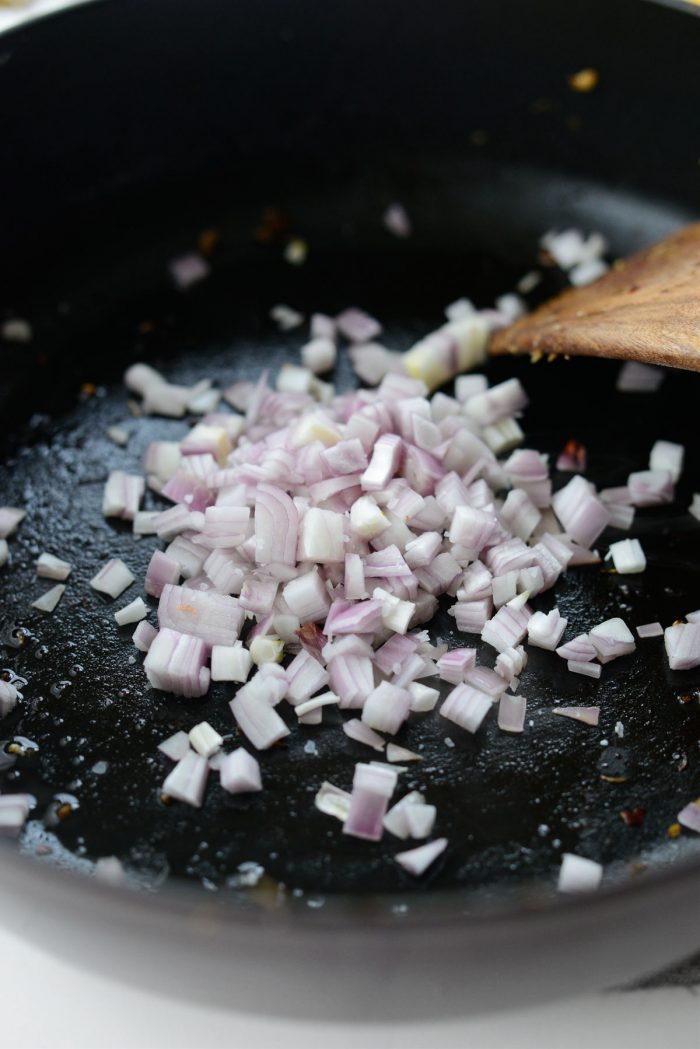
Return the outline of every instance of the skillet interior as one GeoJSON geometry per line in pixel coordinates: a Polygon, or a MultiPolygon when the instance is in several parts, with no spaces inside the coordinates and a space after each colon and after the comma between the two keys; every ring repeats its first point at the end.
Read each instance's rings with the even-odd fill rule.
{"type": "MultiPolygon", "coordinates": [[[[304,735],[266,761],[268,791],[253,800],[227,798],[212,787],[203,812],[161,807],[156,793],[166,766],[153,756],[156,741],[205,715],[217,727],[232,728],[221,690],[203,702],[183,704],[143,690],[143,676],[127,636],[119,640],[108,608],[85,584],[105,557],[119,553],[140,575],[154,545],[101,520],[100,485],[110,466],[136,466],[148,438],[182,432],[178,424],[148,420],[124,453],[103,439],[104,426],[125,419],[125,399],[113,384],[131,359],[161,362],[174,377],[216,373],[224,381],[278,362],[300,339],[281,339],[265,319],[275,301],[331,311],[355,300],[385,319],[388,344],[402,347],[440,321],[443,304],[463,292],[486,304],[531,266],[539,232],[563,222],[604,230],[619,255],[691,218],[683,165],[671,191],[661,194],[662,170],[629,158],[617,184],[605,183],[612,157],[622,161],[620,137],[606,136],[607,156],[582,152],[581,175],[567,173],[589,120],[605,137],[610,106],[594,96],[577,131],[581,100],[567,94],[561,70],[546,73],[553,105],[540,107],[537,63],[521,64],[529,86],[530,136],[520,137],[507,113],[504,83],[490,72],[478,116],[458,129],[447,113],[438,138],[427,127],[427,101],[414,98],[412,125],[434,149],[428,157],[377,144],[379,127],[370,123],[356,163],[343,167],[347,151],[337,128],[300,161],[299,138],[308,146],[310,130],[287,108],[287,165],[250,157],[222,170],[158,179],[170,142],[139,182],[128,162],[119,193],[99,181],[112,144],[90,156],[99,204],[75,190],[72,211],[43,215],[47,250],[39,260],[22,235],[23,191],[6,235],[13,263],[5,284],[8,305],[33,320],[38,335],[30,352],[6,351],[5,414],[15,433],[8,441],[3,502],[31,502],[32,511],[13,543],[13,566],[3,579],[8,668],[29,680],[22,709],[2,725],[4,737],[20,734],[39,743],[39,751],[8,770],[15,789],[33,790],[42,816],[56,791],[75,794],[81,807],[52,831],[69,852],[92,857],[114,852],[155,881],[167,862],[173,873],[221,884],[240,861],[259,860],[271,877],[308,894],[405,890],[408,886],[389,857],[396,848],[353,843],[311,808],[311,792],[324,777],[346,786],[362,751],[329,727],[316,734],[319,757],[303,755],[304,735]],[[165,262],[211,223],[222,229],[222,244],[210,281],[183,297],[166,287],[165,262]],[[27,605],[39,592],[30,562],[44,548],[77,561],[69,592],[53,618],[27,615],[27,605]],[[311,245],[310,261],[298,271],[281,262],[279,246],[261,249],[251,236],[263,206],[276,204],[311,245]],[[392,243],[379,224],[381,209],[398,196],[415,219],[416,236],[406,243],[392,243]],[[77,390],[86,380],[106,388],[105,395],[78,403],[77,390]],[[10,642],[19,623],[32,635],[18,649],[10,642]],[[471,132],[494,120],[485,148],[471,132]],[[104,775],[90,771],[99,760],[109,763],[104,775]]],[[[581,850],[625,875],[643,854],[664,861],[693,846],[688,840],[665,845],[665,830],[682,801],[699,792],[697,697],[681,702],[700,678],[665,672],[658,640],[640,645],[637,657],[608,667],[599,686],[553,671],[554,657],[534,652],[523,685],[535,725],[519,740],[500,738],[492,725],[474,740],[432,717],[410,726],[399,740],[426,753],[421,771],[404,776],[405,787],[426,785],[440,812],[438,831],[457,845],[420,889],[458,887],[489,895],[533,881],[535,895],[550,887],[561,849],[581,850]],[[627,783],[613,786],[599,779],[600,738],[610,739],[617,719],[626,723],[627,783]],[[594,691],[604,711],[600,733],[547,717],[554,702],[580,702],[594,691]],[[617,812],[641,804],[649,810],[642,828],[625,828],[617,812]]],[[[595,569],[571,572],[556,596],[582,630],[622,606],[629,622],[669,621],[700,603],[695,563],[696,524],[678,514],[696,488],[700,465],[691,450],[697,377],[671,374],[658,397],[622,398],[613,392],[616,365],[584,362],[537,367],[499,362],[490,375],[522,374],[533,399],[526,423],[529,444],[554,453],[572,435],[589,445],[592,477],[602,484],[621,483],[631,468],[642,468],[657,436],[689,444],[688,464],[673,513],[646,512],[638,524],[651,564],[643,578],[624,583],[595,569]]],[[[293,38],[312,54],[323,23],[293,38]]],[[[504,67],[518,40],[514,25],[499,54],[504,67]]],[[[480,11],[478,31],[487,43],[497,24],[480,11]]],[[[341,111],[352,130],[366,96],[341,111]]],[[[390,92],[381,120],[397,118],[399,99],[390,92]]],[[[176,18],[166,64],[181,55],[176,18]]],[[[260,127],[249,124],[239,138],[251,150],[260,127]]],[[[561,59],[563,71],[583,53],[579,44],[561,59]]],[[[442,617],[435,629],[446,638],[451,620],[442,617]]],[[[412,34],[429,14],[419,5],[412,34]]],[[[276,112],[266,98],[258,116],[276,112]]],[[[34,827],[31,848],[43,833],[34,827]]]]}

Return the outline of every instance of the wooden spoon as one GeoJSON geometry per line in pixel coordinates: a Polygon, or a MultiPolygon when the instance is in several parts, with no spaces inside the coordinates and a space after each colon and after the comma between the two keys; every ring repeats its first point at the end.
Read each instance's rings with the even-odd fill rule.
{"type": "Polygon", "coordinates": [[[489,348],[492,354],[525,354],[589,356],[630,360],[700,371],[700,223],[696,223],[625,260],[618,261],[609,272],[587,286],[569,289],[493,336],[489,348]]]}

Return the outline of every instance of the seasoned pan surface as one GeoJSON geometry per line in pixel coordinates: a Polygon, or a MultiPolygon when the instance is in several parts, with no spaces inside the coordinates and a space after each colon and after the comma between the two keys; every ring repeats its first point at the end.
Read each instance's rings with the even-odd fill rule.
{"type": "MultiPolygon", "coordinates": [[[[280,261],[277,250],[226,251],[226,243],[209,279],[184,295],[162,286],[146,293],[129,285],[120,304],[77,329],[59,359],[36,352],[35,404],[13,403],[18,424],[8,442],[0,478],[3,503],[28,507],[1,578],[3,667],[19,679],[24,700],[0,725],[2,790],[29,791],[38,799],[22,847],[67,865],[84,866],[103,855],[117,855],[135,876],[155,886],[168,874],[214,888],[241,884],[241,865],[257,864],[271,880],[312,900],[325,894],[421,891],[458,887],[492,897],[505,889],[550,893],[563,850],[602,861],[612,881],[693,852],[690,838],[669,841],[667,830],[681,806],[700,793],[700,672],[670,673],[660,639],[639,641],[636,654],[605,666],[600,683],[570,675],[556,655],[531,648],[520,691],[529,700],[525,732],[517,739],[500,734],[491,718],[474,738],[434,714],[412,717],[396,739],[425,758],[400,776],[400,792],[419,788],[438,809],[436,832],[451,842],[443,858],[416,884],[391,858],[406,845],[388,836],[378,845],[344,837],[340,824],[315,810],[312,797],[325,778],[349,789],[355,762],[367,759],[367,751],[340,732],[338,712],[324,713],[324,725],[294,731],[286,745],[262,755],[263,793],[235,798],[224,793],[212,774],[202,810],[162,802],[159,790],[170,764],[155,750],[159,741],[206,718],[232,745],[237,739],[229,706],[231,688],[216,684],[205,699],[187,701],[150,690],[128,630],[116,627],[113,610],[138,592],[156,537],[133,538],[127,526],[102,519],[101,488],[110,468],[138,471],[148,441],[181,437],[186,424],[162,419],[131,419],[119,375],[132,359],[150,359],[176,381],[211,376],[222,386],[293,357],[304,336],[280,334],[267,317],[271,304],[284,300],[307,312],[359,303],[383,318],[387,344],[401,348],[440,323],[442,306],[462,292],[486,304],[531,266],[537,244],[523,233],[520,253],[441,247],[426,237],[398,245],[380,237],[368,250],[356,236],[321,245],[297,271],[280,261]],[[33,561],[44,549],[75,563],[65,596],[53,615],[44,616],[28,606],[48,585],[35,577],[33,561]],[[117,603],[104,600],[87,585],[101,564],[110,556],[123,557],[138,581],[117,603]],[[600,704],[600,727],[594,730],[551,715],[553,705],[600,704]],[[105,435],[106,426],[123,423],[132,435],[126,449],[116,448],[105,435]],[[627,827],[620,812],[644,808],[641,825],[627,827]],[[14,741],[24,753],[7,753],[14,741]]],[[[657,619],[666,625],[700,605],[699,524],[685,512],[693,491],[700,490],[700,459],[694,446],[699,377],[670,372],[657,395],[616,393],[617,364],[581,361],[541,363],[498,361],[487,369],[492,380],[519,374],[532,399],[524,421],[528,445],[555,456],[570,437],[587,444],[590,478],[601,486],[622,484],[631,470],[645,468],[652,442],[660,437],[686,444],[687,463],[674,506],[638,512],[634,527],[648,557],[648,570],[639,577],[618,577],[601,566],[571,569],[535,606],[547,610],[555,601],[577,634],[618,613],[632,626],[657,619]]],[[[623,230],[606,229],[626,249],[675,216],[640,206],[637,233],[631,234],[627,202],[623,230]]],[[[478,638],[457,634],[443,609],[431,627],[435,639],[480,646],[478,638]]],[[[335,376],[342,389],[353,381],[344,357],[335,376]]],[[[149,254],[166,262],[168,246],[149,243],[149,254]]],[[[557,278],[550,273],[538,294],[554,291],[557,278]]],[[[485,645],[478,661],[492,666],[494,653],[485,645]]],[[[145,508],[161,505],[151,492],[145,508]]]]}

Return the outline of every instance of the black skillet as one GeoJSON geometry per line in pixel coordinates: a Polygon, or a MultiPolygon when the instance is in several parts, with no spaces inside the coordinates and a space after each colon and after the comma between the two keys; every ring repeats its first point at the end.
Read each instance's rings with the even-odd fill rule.
{"type": "MultiPolygon", "coordinates": [[[[402,348],[441,323],[443,305],[464,293],[485,306],[537,263],[537,240],[544,229],[572,225],[605,232],[614,258],[697,217],[700,92],[697,65],[700,24],[686,12],[638,2],[442,4],[275,2],[226,6],[210,1],[123,0],[90,5],[0,38],[0,297],[7,315],[30,318],[35,337],[28,347],[2,343],[3,502],[29,508],[2,576],[3,666],[22,681],[23,702],[0,726],[3,790],[29,790],[38,800],[21,851],[86,871],[99,856],[116,854],[142,885],[162,886],[158,906],[191,907],[202,887],[218,892],[216,911],[254,913],[274,897],[277,922],[393,922],[397,914],[421,927],[494,912],[551,914],[560,853],[571,850],[601,861],[621,912],[641,893],[659,891],[658,870],[678,893],[698,858],[697,840],[667,837],[679,807],[700,793],[700,673],[669,673],[660,640],[641,642],[635,655],[606,667],[599,685],[568,674],[553,656],[533,650],[522,682],[529,718],[522,739],[505,738],[491,723],[474,738],[435,716],[413,719],[396,741],[422,753],[425,761],[402,777],[402,787],[426,790],[439,812],[436,832],[451,842],[445,856],[416,884],[392,859],[399,842],[357,843],[312,807],[313,793],[324,778],[347,788],[364,749],[343,737],[333,716],[262,758],[266,790],[256,797],[229,798],[212,781],[202,811],[161,803],[158,790],[169,765],[154,749],[162,738],[205,717],[225,735],[235,731],[222,686],[203,701],[184,701],[147,689],[140,658],[88,581],[108,556],[122,556],[140,578],[156,543],[100,516],[101,487],[109,468],[137,469],[148,440],[181,436],[184,424],[156,419],[130,421],[120,377],[130,361],[150,360],[177,381],[212,375],[223,385],[294,356],[304,336],[281,336],[267,316],[276,301],[331,312],[355,302],[383,318],[387,344],[402,348]],[[170,286],[165,265],[210,226],[220,232],[210,279],[183,295],[170,286]],[[44,549],[75,562],[67,594],[51,617],[29,609],[43,588],[32,561],[44,549]],[[282,260],[283,239],[256,235],[271,207],[311,246],[307,263],[297,269],[282,260]],[[594,731],[550,716],[552,705],[596,702],[601,705],[601,727],[594,731]],[[398,243],[381,227],[381,212],[393,200],[401,200],[414,220],[414,237],[398,243]],[[578,94],[567,78],[586,66],[601,74],[596,90],[578,94]],[[241,863],[265,868],[258,892],[240,890],[241,863]],[[123,421],[133,435],[125,451],[109,443],[104,429],[123,421]],[[619,813],[644,808],[642,823],[628,827],[619,813]],[[19,739],[26,753],[6,753],[19,739]]],[[[632,624],[675,619],[700,605],[696,523],[685,510],[700,485],[696,447],[698,376],[671,372],[656,396],[616,393],[617,365],[590,360],[546,365],[498,361],[488,368],[490,379],[519,374],[532,397],[525,421],[529,446],[555,454],[571,436],[588,445],[591,478],[602,486],[622,484],[630,470],[643,468],[658,436],[686,444],[687,463],[674,506],[641,513],[634,525],[650,560],[645,575],[622,580],[599,567],[572,571],[557,585],[556,600],[577,633],[616,613],[632,624]]],[[[698,943],[697,910],[682,946],[653,957],[665,961],[698,943]]],[[[459,640],[443,612],[433,625],[436,638],[459,640]]],[[[550,270],[531,302],[558,290],[558,277],[550,270]]],[[[340,388],[353,381],[345,359],[335,374],[340,388]]]]}

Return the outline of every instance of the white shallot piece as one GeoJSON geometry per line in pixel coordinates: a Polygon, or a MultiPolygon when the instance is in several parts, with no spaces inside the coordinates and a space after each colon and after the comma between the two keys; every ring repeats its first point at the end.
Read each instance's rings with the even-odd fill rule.
{"type": "Polygon", "coordinates": [[[158,750],[171,760],[176,761],[180,761],[190,751],[190,743],[188,734],[183,731],[178,731],[158,745],[158,750]]]}
{"type": "Polygon", "coordinates": [[[32,602],[32,607],[47,613],[52,613],[55,609],[60,601],[66,589],[65,584],[57,584],[39,598],[32,602]]]}
{"type": "Polygon", "coordinates": [[[656,637],[663,636],[664,632],[663,626],[658,621],[637,626],[636,630],[637,634],[640,639],[646,639],[656,637]]]}
{"type": "Polygon", "coordinates": [[[164,794],[168,796],[197,808],[201,807],[204,796],[209,770],[208,760],[191,749],[177,763],[164,781],[162,789],[164,794]]]}
{"type": "Polygon", "coordinates": [[[565,717],[594,727],[598,725],[600,707],[555,707],[552,711],[553,714],[565,717]]]}
{"type": "Polygon", "coordinates": [[[9,682],[0,679],[0,718],[4,717],[12,711],[15,707],[19,698],[19,694],[15,686],[9,682]]]}
{"type": "Polygon", "coordinates": [[[115,558],[108,561],[96,575],[91,579],[90,584],[94,589],[105,594],[114,599],[120,596],[134,582],[135,578],[122,559],[115,558]]]}
{"type": "Polygon", "coordinates": [[[66,581],[72,570],[72,565],[68,562],[48,553],[44,552],[39,557],[36,562],[36,572],[39,577],[62,581],[66,581]]]}
{"type": "Polygon", "coordinates": [[[501,731],[518,734],[523,732],[526,709],[526,698],[519,696],[502,695],[499,701],[498,714],[498,726],[501,731]]]}
{"type": "Polygon", "coordinates": [[[418,877],[424,874],[427,870],[446,849],[448,842],[446,838],[440,838],[411,850],[397,853],[395,859],[403,869],[414,876],[418,877]]]}
{"type": "Polygon", "coordinates": [[[257,792],[262,790],[262,780],[260,767],[258,761],[241,746],[223,758],[219,771],[221,786],[227,791],[232,794],[257,792]]]}
{"type": "Polygon", "coordinates": [[[603,872],[602,865],[592,860],[570,853],[563,853],[558,879],[558,891],[562,893],[569,893],[574,894],[590,892],[598,889],[602,880],[603,872]]]}
{"type": "Polygon", "coordinates": [[[348,813],[343,826],[343,833],[356,837],[376,841],[381,839],[383,831],[383,822],[389,801],[395,789],[398,777],[396,771],[386,766],[379,767],[375,765],[356,764],[353,786],[348,813]]]}
{"type": "Polygon", "coordinates": [[[609,551],[616,571],[620,574],[634,574],[644,572],[647,562],[641,544],[638,539],[626,539],[611,544],[609,551]]]}

